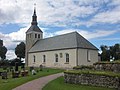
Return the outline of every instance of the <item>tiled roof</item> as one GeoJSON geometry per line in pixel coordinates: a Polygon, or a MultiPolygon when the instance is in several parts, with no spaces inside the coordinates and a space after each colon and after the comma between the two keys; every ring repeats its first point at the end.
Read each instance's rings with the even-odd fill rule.
{"type": "Polygon", "coordinates": [[[36,25],[31,25],[29,29],[28,29],[26,33],[32,31],[38,32],[42,32],[42,30],[36,25]]]}
{"type": "Polygon", "coordinates": [[[73,32],[71,33],[65,34],[52,37],[44,39],[42,39],[36,42],[32,48],[31,48],[29,52],[37,52],[41,51],[56,50],[65,49],[76,48],[80,48],[91,49],[98,50],[96,47],[83,37],[78,33],[77,32],[73,32]]]}

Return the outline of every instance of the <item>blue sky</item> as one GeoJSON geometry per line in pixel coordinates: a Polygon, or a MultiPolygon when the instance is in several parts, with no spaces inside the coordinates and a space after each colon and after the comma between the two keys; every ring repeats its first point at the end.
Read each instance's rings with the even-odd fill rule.
{"type": "Polygon", "coordinates": [[[39,26],[44,33],[44,38],[63,34],[71,32],[76,31],[78,32],[92,43],[97,47],[99,48],[101,44],[102,45],[106,45],[110,46],[120,42],[120,0],[0,0],[0,39],[4,40],[4,45],[8,48],[7,57],[8,58],[10,59],[16,57],[14,54],[14,49],[18,43],[19,44],[21,41],[25,41],[25,34],[26,30],[30,27],[31,20],[33,15],[34,3],[36,3],[36,7],[38,23],[39,26]]]}

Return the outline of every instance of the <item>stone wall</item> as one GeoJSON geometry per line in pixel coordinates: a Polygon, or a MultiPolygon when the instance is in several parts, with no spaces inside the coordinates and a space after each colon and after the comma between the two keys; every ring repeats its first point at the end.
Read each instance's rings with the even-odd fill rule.
{"type": "Polygon", "coordinates": [[[96,70],[109,71],[120,73],[120,63],[98,63],[94,64],[95,71],[96,70]]]}
{"type": "Polygon", "coordinates": [[[96,75],[92,74],[78,74],[64,73],[64,79],[66,83],[79,84],[87,85],[98,86],[106,87],[111,88],[116,88],[120,90],[119,85],[120,87],[120,78],[111,76],[96,75]]]}

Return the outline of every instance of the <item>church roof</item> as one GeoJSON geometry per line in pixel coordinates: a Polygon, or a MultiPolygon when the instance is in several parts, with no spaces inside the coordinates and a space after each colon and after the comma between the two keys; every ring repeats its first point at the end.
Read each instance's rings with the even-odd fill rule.
{"type": "Polygon", "coordinates": [[[65,34],[52,37],[44,39],[38,40],[30,50],[29,52],[34,52],[47,51],[56,50],[67,49],[76,48],[80,48],[91,49],[98,50],[96,47],[83,37],[78,33],[77,32],[73,32],[71,33],[65,34]]]}
{"type": "Polygon", "coordinates": [[[31,25],[29,29],[28,29],[26,33],[29,32],[33,31],[38,32],[42,32],[42,30],[36,25],[31,25]]]}

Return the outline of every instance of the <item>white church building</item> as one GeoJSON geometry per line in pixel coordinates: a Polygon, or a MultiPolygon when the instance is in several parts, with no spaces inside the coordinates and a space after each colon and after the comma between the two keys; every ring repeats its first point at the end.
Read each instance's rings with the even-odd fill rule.
{"type": "Polygon", "coordinates": [[[26,35],[26,55],[25,62],[27,66],[31,66],[38,67],[41,65],[48,67],[52,67],[67,68],[71,68],[78,65],[91,65],[96,62],[98,61],[98,49],[92,44],[77,32],[74,32],[65,34],[52,37],[48,38],[43,38],[43,33],[41,29],[37,26],[37,20],[36,11],[34,8],[34,13],[32,17],[32,20],[30,28],[27,30],[26,35]]]}

